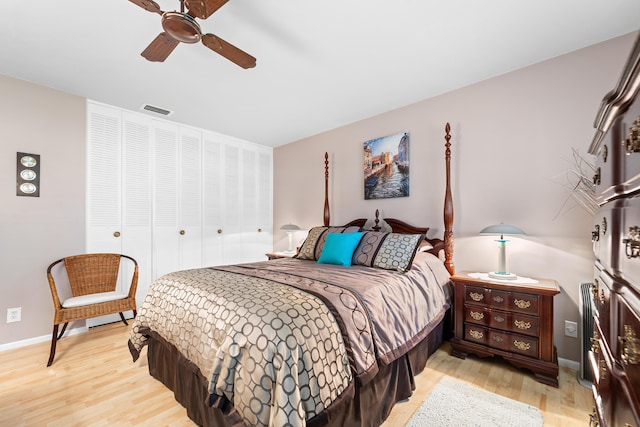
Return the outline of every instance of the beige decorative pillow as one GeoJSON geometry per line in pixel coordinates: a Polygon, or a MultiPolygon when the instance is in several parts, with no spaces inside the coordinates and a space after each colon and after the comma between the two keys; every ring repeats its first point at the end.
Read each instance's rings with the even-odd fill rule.
{"type": "Polygon", "coordinates": [[[299,259],[316,261],[320,258],[328,232],[337,233],[349,233],[358,232],[360,229],[354,226],[350,227],[331,227],[317,226],[319,227],[314,227],[309,231],[308,235],[295,258],[299,259]]]}
{"type": "Polygon", "coordinates": [[[424,238],[424,234],[409,234],[389,233],[382,243],[376,255],[373,263],[373,267],[390,270],[397,270],[405,273],[411,266],[414,257],[420,244],[424,238]]]}
{"type": "Polygon", "coordinates": [[[358,246],[354,252],[352,259],[352,265],[361,265],[371,267],[373,266],[374,259],[386,237],[390,233],[386,232],[366,231],[363,236],[358,246]]]}

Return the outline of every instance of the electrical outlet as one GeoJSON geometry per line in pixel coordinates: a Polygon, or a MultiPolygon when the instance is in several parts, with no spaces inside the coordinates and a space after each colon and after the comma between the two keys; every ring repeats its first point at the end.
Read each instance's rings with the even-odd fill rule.
{"type": "Polygon", "coordinates": [[[7,311],[7,318],[6,323],[10,323],[17,322],[21,321],[21,307],[16,307],[18,308],[8,308],[7,311]]]}
{"type": "Polygon", "coordinates": [[[571,337],[577,337],[577,323],[572,321],[565,320],[565,335],[571,337]]]}

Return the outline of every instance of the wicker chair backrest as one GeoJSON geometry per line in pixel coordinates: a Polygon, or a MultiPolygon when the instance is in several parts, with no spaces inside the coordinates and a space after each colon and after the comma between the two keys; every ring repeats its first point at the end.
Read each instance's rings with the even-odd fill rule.
{"type": "Polygon", "coordinates": [[[116,291],[121,256],[118,254],[84,254],[74,256],[66,257],[64,261],[73,297],[99,293],[116,291]]]}

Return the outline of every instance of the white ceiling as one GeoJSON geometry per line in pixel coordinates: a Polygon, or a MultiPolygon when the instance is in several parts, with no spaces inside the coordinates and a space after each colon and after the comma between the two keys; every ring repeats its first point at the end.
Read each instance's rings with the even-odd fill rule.
{"type": "MultiPolygon", "coordinates": [[[[257,68],[244,70],[201,45],[180,44],[164,63],[149,63],[139,54],[161,30],[160,16],[147,11],[126,0],[3,0],[0,16],[0,73],[135,111],[145,103],[175,111],[168,119],[275,147],[362,119],[640,29],[640,0],[383,0],[231,0],[205,21],[199,20],[203,33],[213,33],[257,58],[257,68]]],[[[179,0],[156,0],[162,10],[179,10],[179,0]]]]}

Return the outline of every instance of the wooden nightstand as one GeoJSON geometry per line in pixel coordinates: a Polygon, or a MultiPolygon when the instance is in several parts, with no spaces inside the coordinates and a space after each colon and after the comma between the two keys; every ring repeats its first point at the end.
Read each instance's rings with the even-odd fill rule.
{"type": "Polygon", "coordinates": [[[272,253],[267,253],[265,254],[269,260],[285,258],[291,258],[296,255],[296,253],[282,252],[274,252],[272,253]]]}
{"type": "Polygon", "coordinates": [[[461,272],[453,276],[455,301],[454,306],[454,337],[451,341],[452,355],[465,359],[469,352],[481,357],[500,356],[517,367],[530,369],[535,375],[538,381],[558,388],[558,366],[553,334],[553,297],[560,292],[556,280],[538,279],[536,284],[521,284],[472,278],[468,272],[461,272]]]}

